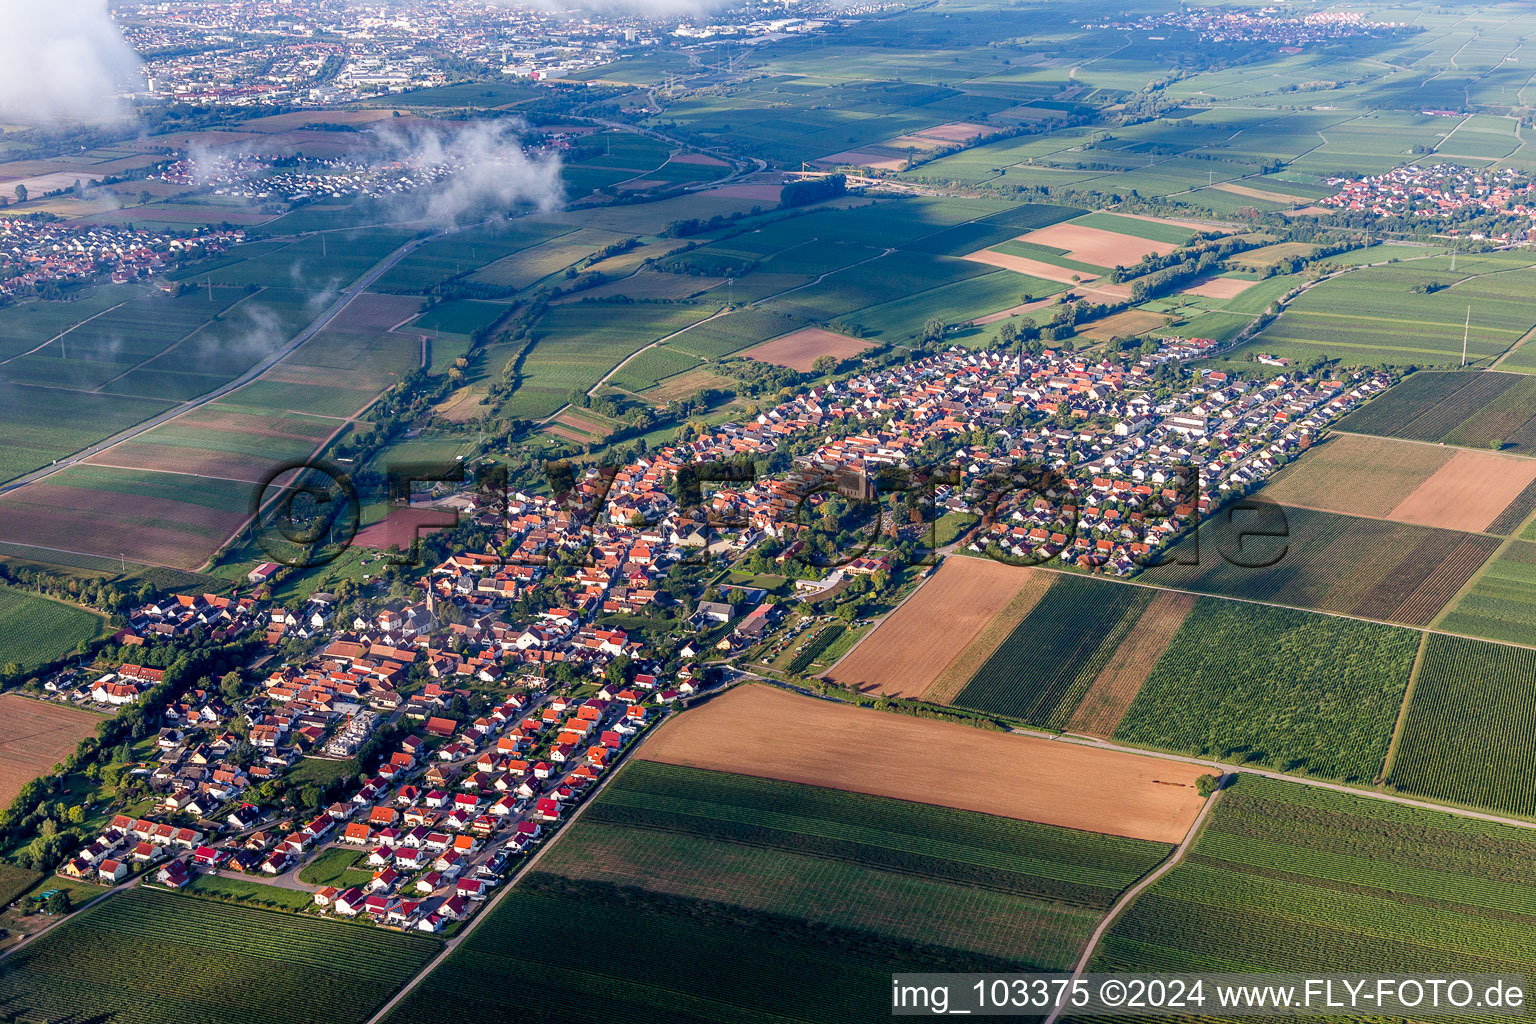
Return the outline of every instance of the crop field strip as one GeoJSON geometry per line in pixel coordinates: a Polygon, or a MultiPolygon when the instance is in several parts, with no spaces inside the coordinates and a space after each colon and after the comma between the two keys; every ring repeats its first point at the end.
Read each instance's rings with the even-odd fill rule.
{"type": "Polygon", "coordinates": [[[1030,573],[1030,585],[1023,588],[977,632],[937,675],[922,696],[925,701],[941,704],[952,704],[959,693],[1008,638],[1023,619],[1029,614],[1048,591],[1054,579],[1046,573],[1030,573]]]}
{"type": "Polygon", "coordinates": [[[397,988],[442,947],[438,941],[230,905],[149,889],[134,889],[120,893],[65,923],[8,958],[0,982],[0,1009],[26,1022],[74,1019],[74,1015],[139,1024],[181,1024],[189,1019],[215,1024],[309,1024],[317,1019],[360,1024],[397,988]]]}
{"type": "Polygon", "coordinates": [[[1431,634],[1387,784],[1404,793],[1477,808],[1536,818],[1536,785],[1532,781],[1536,757],[1529,740],[1536,725],[1536,651],[1495,643],[1431,634]]]}
{"type": "Polygon", "coordinates": [[[1133,627],[1155,593],[1147,588],[1133,587],[1059,574],[1048,591],[952,702],[956,706],[1019,719],[1047,728],[1064,728],[1092,683],[1133,627]]]}
{"type": "Polygon", "coordinates": [[[1137,579],[1151,585],[1335,613],[1413,626],[1427,626],[1500,545],[1494,537],[1297,508],[1286,509],[1288,532],[1284,543],[1275,545],[1272,552],[1284,552],[1272,566],[1252,568],[1233,565],[1216,553],[1208,524],[1200,528],[1204,543],[1194,537],[1184,539],[1167,552],[1162,562],[1144,570],[1137,579]],[[1199,565],[1177,564],[1198,558],[1199,565]]]}
{"type": "Polygon", "coordinates": [[[1094,971],[1255,971],[1328,972],[1345,962],[1364,972],[1455,974],[1524,971],[1536,932],[1536,904],[1528,882],[1536,863],[1536,836],[1523,829],[1245,775],[1223,797],[1187,859],[1145,892],[1113,925],[1089,966],[1094,971]]]}
{"type": "Polygon", "coordinates": [[[1536,456],[1536,378],[1499,372],[1469,374],[1422,371],[1339,421],[1339,430],[1486,449],[1494,440],[1502,443],[1506,451],[1536,456]]]}
{"type": "Polygon", "coordinates": [[[1485,567],[1459,599],[1443,616],[1437,625],[1444,631],[1536,647],[1536,544],[1523,540],[1511,540],[1485,567]]]}
{"type": "Polygon", "coordinates": [[[473,935],[395,1009],[391,1022],[488,1021],[503,1019],[509,1000],[522,1018],[537,1021],[606,1020],[732,1022],[877,1020],[886,1011],[866,997],[904,963],[921,962],[949,969],[1026,969],[1029,964],[1066,964],[1108,900],[1168,853],[1165,845],[1115,839],[974,813],[698,769],[633,762],[473,935]],[[525,940],[532,928],[568,951],[554,965],[525,940]],[[1004,955],[947,947],[929,935],[998,947],[1004,955]],[[620,951],[638,948],[669,968],[658,975],[620,951]],[[838,981],[783,987],[785,976],[838,981]]]}
{"type": "Polygon", "coordinates": [[[1118,646],[1098,674],[1065,726],[1068,732],[1107,737],[1114,734],[1155,666],[1159,662],[1197,602],[1195,595],[1164,591],[1154,595],[1135,623],[1128,638],[1118,646]]]}
{"type": "Polygon", "coordinates": [[[941,672],[966,646],[1019,593],[1040,591],[1050,586],[1050,576],[992,561],[960,557],[945,559],[935,574],[829,673],[829,677],[848,686],[915,698],[927,692],[941,672]]]}

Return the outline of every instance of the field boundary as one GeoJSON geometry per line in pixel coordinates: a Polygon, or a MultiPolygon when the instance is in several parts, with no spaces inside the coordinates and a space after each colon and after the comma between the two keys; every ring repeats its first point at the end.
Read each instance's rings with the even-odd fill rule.
{"type": "MultiPolygon", "coordinates": [[[[1212,809],[1220,798],[1224,789],[1219,788],[1205,803],[1183,839],[1157,867],[1122,893],[1106,912],[1089,938],[1073,970],[1071,981],[1076,982],[1082,975],[1104,935],[1119,916],[1148,888],[1166,875],[1182,861],[1197,839],[1212,809]]],[[[1044,1024],[1053,1024],[1066,1009],[1066,996],[1072,990],[1070,985],[1063,989],[1059,1000],[1045,1019],[1044,1024]]],[[[1220,782],[1225,783],[1228,776],[1223,775],[1220,782]]]]}
{"type": "Polygon", "coordinates": [[[1383,765],[1377,780],[1377,786],[1383,785],[1390,774],[1408,718],[1410,708],[1429,642],[1429,633],[1426,631],[1421,634],[1420,641],[1410,673],[1383,765]]]}

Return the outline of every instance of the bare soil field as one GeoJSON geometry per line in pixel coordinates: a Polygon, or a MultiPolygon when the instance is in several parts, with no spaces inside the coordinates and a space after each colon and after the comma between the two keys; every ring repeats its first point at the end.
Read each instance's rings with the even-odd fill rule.
{"type": "Polygon", "coordinates": [[[1360,435],[1336,434],[1314,446],[1291,465],[1281,470],[1263,489],[1262,496],[1279,503],[1348,514],[1384,517],[1453,458],[1453,450],[1435,446],[1360,435]]]}
{"type": "Polygon", "coordinates": [[[1124,311],[1090,323],[1080,329],[1079,334],[1095,340],[1106,340],[1113,337],[1137,335],[1147,331],[1166,326],[1168,319],[1164,315],[1150,311],[1133,309],[1124,311]]]}
{"type": "Polygon", "coordinates": [[[1234,183],[1218,183],[1208,187],[1231,194],[1261,200],[1279,203],[1288,207],[1293,205],[1299,201],[1297,196],[1259,189],[1234,183]]]}
{"type": "Polygon", "coordinates": [[[821,355],[831,355],[840,360],[856,355],[872,346],[873,342],[855,338],[819,328],[805,328],[747,349],[740,354],[753,359],[787,367],[803,372],[811,371],[814,360],[821,355]]]}
{"type": "Polygon", "coordinates": [[[1012,598],[1025,588],[1043,588],[1035,570],[982,559],[951,557],[898,609],[886,619],[827,674],[837,682],[864,690],[905,697],[922,697],[938,675],[1012,598]]]}
{"type": "Polygon", "coordinates": [[[718,158],[698,153],[675,154],[670,161],[675,163],[708,166],[729,166],[728,162],[718,158]]]}
{"type": "Polygon", "coordinates": [[[1003,608],[973,636],[936,677],[922,699],[932,703],[949,704],[1019,624],[1034,608],[1049,589],[1055,578],[1051,573],[1030,571],[1029,585],[1019,590],[1003,608]]]}
{"type": "Polygon", "coordinates": [[[825,167],[848,165],[890,170],[901,170],[905,165],[907,156],[893,154],[886,150],[875,148],[866,148],[838,152],[818,159],[814,163],[825,167]]]}
{"type": "Polygon", "coordinates": [[[363,528],[353,538],[353,545],[382,551],[393,545],[404,551],[408,550],[416,540],[440,529],[449,529],[457,525],[459,517],[454,512],[415,508],[394,508],[389,511],[384,519],[363,528]]]}
{"type": "Polygon", "coordinates": [[[1222,299],[1234,298],[1258,282],[1234,278],[1207,277],[1198,281],[1193,285],[1182,290],[1183,294],[1222,299]]]}
{"type": "Polygon", "coordinates": [[[589,434],[604,437],[612,432],[612,428],[600,421],[582,415],[574,410],[567,410],[556,417],[555,422],[589,434]]]}
{"type": "Polygon", "coordinates": [[[592,442],[593,438],[588,435],[582,434],[567,427],[552,424],[544,427],[543,432],[580,444],[587,444],[592,442]]]}
{"type": "Polygon", "coordinates": [[[1391,510],[1388,518],[1398,522],[1481,533],[1536,477],[1536,460],[1486,452],[1461,450],[1391,510]]]}
{"type": "Polygon", "coordinates": [[[93,713],[35,700],[15,694],[0,695],[0,806],[8,806],[27,782],[50,771],[55,764],[74,751],[80,741],[93,733],[104,718],[93,713]]]}
{"type": "Polygon", "coordinates": [[[1119,645],[1099,673],[1068,723],[1067,731],[1106,738],[1112,736],[1156,663],[1160,659],[1197,600],[1195,595],[1160,591],[1142,612],[1126,640],[1119,645]]]}
{"type": "Polygon", "coordinates": [[[1158,842],[1177,843],[1183,839],[1203,803],[1196,788],[1199,766],[868,709],[800,696],[763,684],[742,685],[689,711],[663,726],[642,750],[645,759],[889,797],[1158,842]]]}
{"type": "Polygon", "coordinates": [[[1023,241],[1065,249],[1070,259],[1103,267],[1128,266],[1137,262],[1146,254],[1165,255],[1178,249],[1176,244],[1144,239],[1095,228],[1064,223],[1060,223],[1039,229],[1022,236],[1023,241]]]}
{"type": "Polygon", "coordinates": [[[997,131],[997,128],[970,122],[959,121],[936,126],[909,133],[914,136],[935,138],[947,143],[964,142],[997,131]]]}
{"type": "Polygon", "coordinates": [[[987,249],[964,255],[965,260],[1010,270],[1045,280],[1072,284],[1074,276],[1081,282],[1096,280],[1098,276],[1091,273],[1069,269],[1040,261],[987,249]]]}
{"type": "MultiPolygon", "coordinates": [[[[45,480],[30,484],[0,499],[0,536],[27,544],[115,557],[121,554],[136,561],[192,569],[202,564],[216,547],[246,520],[244,510],[214,509],[192,503],[54,484],[45,480]]],[[[189,490],[196,487],[195,479],[188,481],[189,490]]]]}
{"type": "Polygon", "coordinates": [[[372,331],[387,331],[415,316],[421,310],[422,300],[417,296],[363,293],[351,302],[327,325],[335,330],[372,331]]]}

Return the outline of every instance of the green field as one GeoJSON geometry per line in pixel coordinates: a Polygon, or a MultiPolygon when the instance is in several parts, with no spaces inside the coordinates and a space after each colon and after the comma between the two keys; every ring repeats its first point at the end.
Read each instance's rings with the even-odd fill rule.
{"type": "Polygon", "coordinates": [[[171,404],[162,401],[103,394],[91,394],[11,384],[0,381],[0,433],[7,441],[0,449],[0,479],[7,480],[48,464],[168,409],[171,404]]]}
{"type": "Polygon", "coordinates": [[[1420,639],[1416,631],[1278,608],[1240,604],[1216,598],[1200,598],[1152,670],[1114,735],[1117,740],[1231,762],[1253,763],[1278,770],[1352,782],[1371,782],[1380,774],[1420,639]]]}
{"type": "Polygon", "coordinates": [[[1414,795],[1527,816],[1536,816],[1536,784],[1532,781],[1533,752],[1528,738],[1536,724],[1536,651],[1454,637],[1430,635],[1409,711],[1387,780],[1396,789],[1414,795]]]}
{"type": "Polygon", "coordinates": [[[15,662],[25,671],[68,655],[79,644],[93,639],[103,632],[105,625],[104,617],[86,609],[0,585],[0,665],[15,662]]]}
{"type": "Polygon", "coordinates": [[[1141,895],[1109,931],[1089,967],[1097,971],[1257,971],[1330,972],[1342,963],[1361,973],[1524,972],[1529,966],[1529,950],[1536,939],[1536,897],[1529,882],[1536,867],[1536,837],[1526,830],[1245,775],[1224,794],[1187,860],[1141,895]]]}
{"type": "Polygon", "coordinates": [[[536,341],[522,363],[522,384],[503,408],[510,414],[526,418],[549,415],[566,403],[573,392],[586,390],[596,384],[608,371],[632,353],[657,340],[689,326],[717,311],[713,307],[678,305],[634,305],[625,303],[589,302],[552,307],[535,326],[536,341]]]}
{"type": "Polygon", "coordinates": [[[354,866],[363,859],[365,852],[354,848],[336,847],[325,851],[316,857],[299,872],[299,880],[307,884],[343,888],[351,886],[364,886],[372,879],[374,871],[354,866]]]}
{"type": "Polygon", "coordinates": [[[1261,331],[1247,349],[1306,359],[1324,355],[1358,365],[1459,366],[1465,335],[1469,365],[1486,368],[1536,325],[1536,314],[1522,297],[1536,285],[1536,268],[1526,254],[1494,253],[1463,257],[1454,272],[1444,256],[1379,267],[1365,267],[1324,282],[1297,297],[1278,319],[1261,331]]]}
{"type": "Polygon", "coordinates": [[[632,763],[469,939],[397,1008],[391,1022],[502,1021],[509,999],[529,1021],[875,1021],[889,1016],[883,995],[892,970],[1060,967],[1071,960],[1099,912],[1127,885],[1166,854],[1168,847],[938,807],[643,761],[632,763]]]}
{"type": "Polygon", "coordinates": [[[441,946],[437,941],[229,905],[148,889],[136,889],[118,894],[35,941],[5,961],[7,969],[0,977],[0,1005],[24,1021],[118,1020],[157,1024],[180,1024],[195,1020],[209,1024],[363,1022],[441,946]]]}
{"type": "Polygon", "coordinates": [[[1195,230],[1180,225],[1163,223],[1105,213],[1092,213],[1070,222],[1075,225],[1097,229],[1148,240],[1181,245],[1195,236],[1195,230]]]}
{"type": "Polygon", "coordinates": [[[1516,539],[1487,565],[1468,590],[1439,622],[1440,628],[1453,632],[1536,647],[1536,544],[1516,539]]]}

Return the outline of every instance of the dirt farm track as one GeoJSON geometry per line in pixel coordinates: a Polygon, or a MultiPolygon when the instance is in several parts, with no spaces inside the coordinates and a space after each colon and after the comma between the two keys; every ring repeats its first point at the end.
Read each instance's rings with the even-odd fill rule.
{"type": "Polygon", "coordinates": [[[1183,840],[1203,802],[1195,786],[1202,767],[885,712],[790,693],[767,685],[747,683],[686,712],[659,730],[638,755],[646,759],[946,806],[1072,828],[1173,844],[1183,840]]]}

